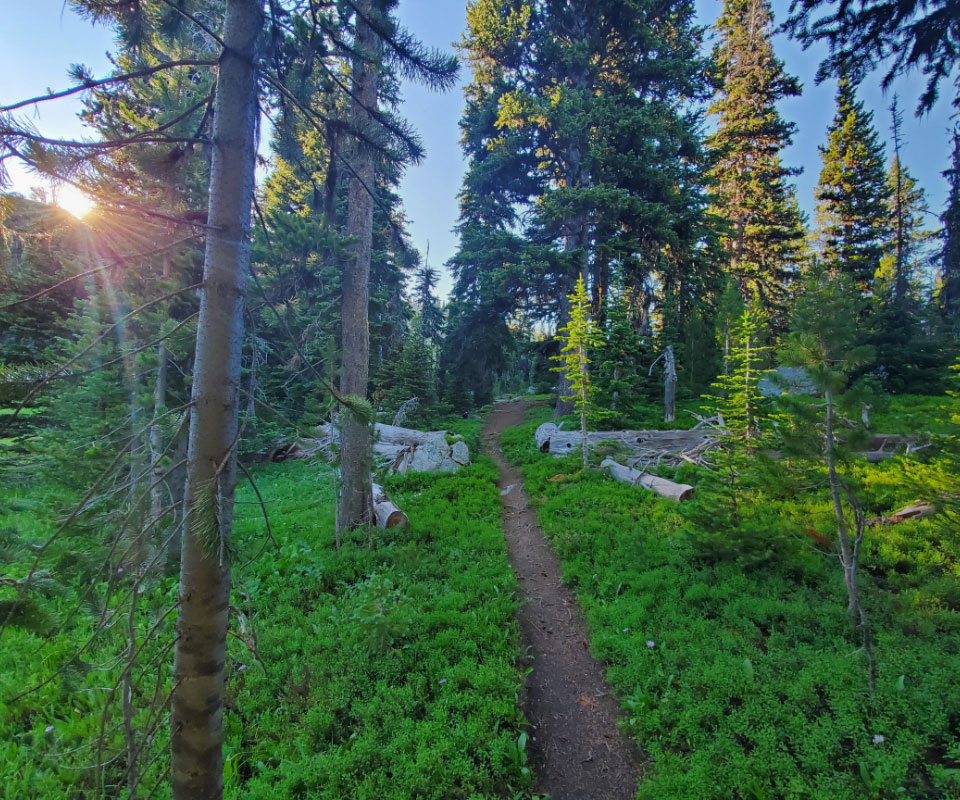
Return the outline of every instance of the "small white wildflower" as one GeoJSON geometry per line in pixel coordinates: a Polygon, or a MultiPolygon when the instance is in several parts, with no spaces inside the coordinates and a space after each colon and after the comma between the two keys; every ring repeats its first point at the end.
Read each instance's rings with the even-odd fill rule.
{"type": "Polygon", "coordinates": [[[646,642],[646,646],[651,649],[655,648],[655,641],[651,640],[647,640],[646,642]]]}
{"type": "Polygon", "coordinates": [[[448,680],[444,678],[439,680],[439,684],[445,684],[447,681],[448,680]]]}
{"type": "Polygon", "coordinates": [[[122,567],[118,567],[117,570],[117,574],[123,574],[124,571],[122,567]]]}
{"type": "Polygon", "coordinates": [[[622,630],[622,631],[624,634],[628,633],[630,629],[627,627],[622,630]]]}
{"type": "Polygon", "coordinates": [[[885,737],[881,734],[875,734],[873,737],[873,742],[876,746],[876,744],[881,744],[885,742],[885,737]]]}
{"type": "Polygon", "coordinates": [[[45,729],[45,733],[48,734],[52,733],[54,730],[54,725],[48,725],[45,729]]]}
{"type": "Polygon", "coordinates": [[[245,664],[240,664],[238,668],[238,671],[243,671],[247,668],[245,664]]]}

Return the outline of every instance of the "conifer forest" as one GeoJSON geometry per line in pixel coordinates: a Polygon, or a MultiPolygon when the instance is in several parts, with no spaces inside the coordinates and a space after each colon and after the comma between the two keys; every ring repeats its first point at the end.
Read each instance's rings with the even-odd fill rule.
{"type": "Polygon", "coordinates": [[[4,5],[0,60],[0,800],[960,800],[960,1],[930,0],[42,0],[4,5]],[[445,141],[454,161],[435,160],[445,141]]]}

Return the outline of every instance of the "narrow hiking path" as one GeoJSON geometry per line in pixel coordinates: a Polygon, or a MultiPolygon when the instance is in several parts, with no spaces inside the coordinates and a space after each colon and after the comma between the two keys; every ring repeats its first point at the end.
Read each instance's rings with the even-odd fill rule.
{"type": "Polygon", "coordinates": [[[530,737],[530,755],[538,777],[538,791],[549,794],[552,800],[624,800],[635,797],[638,773],[634,747],[620,732],[616,724],[619,709],[605,680],[604,667],[589,654],[587,628],[573,593],[561,583],[561,567],[522,488],[522,478],[518,469],[504,459],[499,443],[502,432],[523,422],[529,400],[500,404],[491,412],[483,431],[484,448],[498,465],[503,503],[503,523],[510,562],[518,581],[522,603],[519,620],[525,646],[529,647],[533,669],[526,682],[525,714],[534,727],[530,737]]]}

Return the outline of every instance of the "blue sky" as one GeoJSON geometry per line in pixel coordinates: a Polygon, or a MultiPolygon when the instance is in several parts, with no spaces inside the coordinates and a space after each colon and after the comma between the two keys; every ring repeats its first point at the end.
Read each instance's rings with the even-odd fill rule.
{"type": "MultiPolygon", "coordinates": [[[[5,9],[5,24],[0,33],[0,105],[68,85],[67,69],[71,63],[84,63],[96,75],[106,75],[110,67],[105,52],[113,46],[110,32],[79,19],[59,0],[34,0],[5,9]]],[[[422,165],[407,170],[401,189],[414,243],[425,254],[429,242],[431,263],[439,267],[456,252],[456,235],[451,231],[456,221],[458,193],[464,169],[459,140],[458,122],[463,104],[462,85],[469,77],[464,71],[460,87],[442,96],[409,84],[405,89],[405,114],[422,135],[428,154],[422,165]]],[[[797,43],[778,36],[775,47],[791,73],[802,79],[804,96],[783,102],[781,112],[800,126],[793,145],[784,152],[785,162],[805,169],[796,180],[800,205],[812,218],[814,189],[820,169],[819,147],[833,114],[833,83],[814,85],[813,77],[823,51],[813,49],[804,52],[797,43]]],[[[904,162],[926,190],[931,210],[939,214],[946,199],[946,184],[940,172],[948,165],[950,108],[944,101],[928,116],[918,121],[912,113],[923,87],[922,75],[914,74],[900,80],[895,87],[904,110],[904,162]]],[[[465,25],[465,5],[457,0],[400,0],[400,17],[404,24],[429,45],[446,48],[459,39],[465,25]]],[[[34,122],[46,135],[65,137],[82,135],[82,127],[75,116],[80,104],[66,100],[43,104],[34,122]]],[[[882,94],[876,74],[861,87],[861,95],[875,114],[875,123],[885,140],[888,136],[890,96],[882,94]]],[[[703,24],[712,23],[721,6],[720,0],[697,0],[697,11],[703,24]]],[[[14,172],[15,190],[26,192],[33,181],[29,173],[14,172]]],[[[784,18],[789,0],[773,0],[778,21],[784,18]]],[[[446,275],[440,288],[445,295],[450,285],[446,275]]]]}

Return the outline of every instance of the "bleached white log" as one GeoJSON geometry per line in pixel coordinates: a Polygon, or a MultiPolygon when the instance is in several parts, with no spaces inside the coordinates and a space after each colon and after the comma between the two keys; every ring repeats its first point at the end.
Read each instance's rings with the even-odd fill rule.
{"type": "Polygon", "coordinates": [[[389,499],[381,486],[372,482],[372,502],[377,525],[382,528],[407,527],[409,523],[407,516],[398,506],[389,499]]]}
{"type": "MultiPolygon", "coordinates": [[[[683,452],[717,440],[724,432],[713,429],[706,428],[697,430],[631,431],[587,432],[588,446],[595,447],[604,443],[614,443],[634,452],[653,450],[672,452],[683,452]]],[[[574,454],[581,446],[582,438],[578,431],[555,432],[550,438],[548,448],[551,455],[558,457],[574,454]]]]}
{"type": "Polygon", "coordinates": [[[606,458],[601,464],[601,468],[605,469],[612,478],[633,486],[638,486],[654,492],[660,496],[677,501],[687,500],[694,490],[693,485],[681,484],[636,470],[622,465],[610,458],[606,458]]]}

